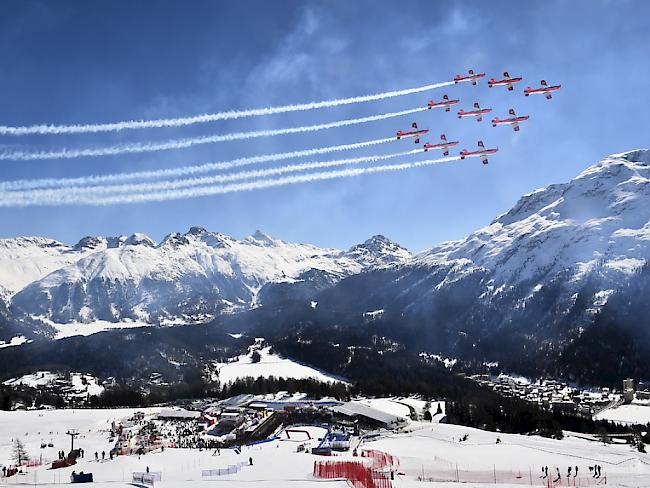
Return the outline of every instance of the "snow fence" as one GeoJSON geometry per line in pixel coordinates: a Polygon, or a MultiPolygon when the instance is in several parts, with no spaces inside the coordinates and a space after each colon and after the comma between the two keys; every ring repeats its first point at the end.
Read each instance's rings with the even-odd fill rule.
{"type": "Polygon", "coordinates": [[[162,481],[162,472],[133,472],[132,477],[132,484],[137,486],[148,487],[153,487],[156,481],[162,481]]]}
{"type": "Polygon", "coordinates": [[[225,468],[209,469],[202,470],[202,477],[211,477],[228,475],[232,474],[236,474],[242,467],[248,464],[245,462],[241,461],[234,465],[230,465],[225,468]]]}

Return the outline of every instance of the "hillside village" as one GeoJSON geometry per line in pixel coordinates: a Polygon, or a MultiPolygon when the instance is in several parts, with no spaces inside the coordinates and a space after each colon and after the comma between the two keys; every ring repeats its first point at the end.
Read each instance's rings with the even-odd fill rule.
{"type": "Polygon", "coordinates": [[[497,392],[505,397],[516,397],[549,410],[576,413],[590,418],[606,410],[613,410],[625,404],[633,404],[648,407],[647,415],[650,419],[650,391],[647,385],[641,382],[635,386],[633,378],[624,380],[621,391],[607,387],[595,387],[583,389],[572,386],[562,381],[550,379],[542,379],[531,381],[525,378],[503,374],[497,375],[477,374],[468,376],[472,380],[497,392]]]}

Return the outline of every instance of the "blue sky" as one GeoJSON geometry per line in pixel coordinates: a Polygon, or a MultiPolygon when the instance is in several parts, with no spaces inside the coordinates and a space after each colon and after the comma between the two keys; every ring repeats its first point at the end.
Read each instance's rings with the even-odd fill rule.
{"type": "MultiPolygon", "coordinates": [[[[85,175],[168,167],[380,138],[416,121],[436,138],[442,132],[471,149],[479,138],[501,150],[486,168],[475,159],[428,168],[187,200],[101,207],[68,206],[0,209],[0,236],[42,235],[73,243],[85,235],[112,235],[145,232],[155,239],[197,225],[242,238],[258,229],[282,239],[346,248],[379,232],[416,251],[449,239],[461,238],[510,208],[524,192],[571,178],[607,154],[648,146],[650,121],[650,3],[643,1],[444,1],[212,2],[109,2],[8,0],[0,3],[0,124],[109,122],[139,118],[173,117],[240,108],[252,108],[353,96],[446,81],[471,67],[497,77],[503,70],[526,78],[515,93],[466,84],[384,101],[306,112],[235,120],[182,128],[67,136],[0,137],[0,147],[31,149],[96,146],[311,124],[416,107],[445,94],[460,98],[465,109],[477,100],[503,117],[510,107],[532,118],[517,135],[505,127],[492,128],[488,121],[462,120],[438,110],[404,118],[315,133],[214,144],[185,150],[60,161],[2,161],[0,180],[85,175]],[[520,90],[543,79],[564,87],[549,103],[541,97],[524,98],[520,90]]],[[[412,149],[412,141],[354,152],[359,155],[412,149]]]]}

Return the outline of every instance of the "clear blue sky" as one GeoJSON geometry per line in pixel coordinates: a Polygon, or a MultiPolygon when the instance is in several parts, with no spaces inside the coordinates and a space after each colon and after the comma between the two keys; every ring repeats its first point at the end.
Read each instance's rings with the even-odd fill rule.
{"type": "MultiPolygon", "coordinates": [[[[517,135],[505,126],[493,129],[487,120],[480,124],[438,110],[419,114],[413,119],[431,129],[435,139],[442,131],[471,149],[479,137],[502,150],[485,168],[475,159],[437,167],[188,200],[103,207],[44,207],[0,209],[0,236],[43,235],[71,243],[86,235],[112,235],[145,232],[158,241],[166,234],[197,225],[242,238],[258,229],[282,239],[346,248],[379,232],[417,251],[444,240],[461,238],[511,207],[522,194],[551,183],[565,181],[609,153],[650,146],[650,1],[428,1],[229,2],[115,1],[110,2],[6,0],[0,4],[0,124],[103,122],[143,118],[173,117],[240,108],[251,108],[352,96],[445,81],[471,67],[497,77],[503,70],[526,78],[516,92],[465,85],[379,102],[307,112],[220,122],[186,128],[133,131],[117,134],[0,138],[0,147],[51,148],[100,145],[310,124],[414,107],[445,94],[462,99],[464,108],[477,101],[504,116],[510,106],[532,118],[517,135]],[[520,89],[543,78],[564,87],[549,103],[541,97],[524,98],[520,89]]],[[[1,162],[0,179],[82,175],[167,167],[379,138],[410,125],[411,117],[316,133],[216,144],[187,150],[63,161],[1,162]]],[[[413,147],[407,141],[354,154],[390,152],[413,147]]]]}

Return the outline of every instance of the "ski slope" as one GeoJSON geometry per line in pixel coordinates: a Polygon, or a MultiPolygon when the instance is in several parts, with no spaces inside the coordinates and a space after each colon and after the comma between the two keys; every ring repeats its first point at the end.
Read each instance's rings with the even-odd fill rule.
{"type": "Polygon", "coordinates": [[[256,378],[261,377],[268,378],[272,376],[277,378],[312,379],[323,382],[330,383],[342,380],[334,376],[329,375],[313,368],[279,356],[271,352],[270,346],[259,349],[260,361],[253,364],[250,354],[240,355],[234,362],[219,364],[217,369],[218,373],[218,378],[221,384],[227,384],[243,378],[250,377],[256,378]]]}
{"type": "Polygon", "coordinates": [[[596,415],[596,419],[607,420],[623,424],[640,424],[645,425],[650,423],[650,406],[646,404],[630,404],[628,405],[621,405],[615,408],[606,409],[596,415]]]}
{"type": "MultiPolygon", "coordinates": [[[[27,469],[27,473],[10,478],[10,483],[51,487],[59,483],[67,483],[72,470],[93,473],[95,482],[110,488],[128,486],[133,471],[162,471],[162,481],[155,486],[175,488],[203,486],[235,486],[245,488],[274,487],[346,487],[347,483],[337,480],[315,480],[311,474],[314,461],[353,459],[351,453],[342,453],[333,459],[297,452],[298,445],[306,443],[312,448],[325,431],[318,427],[307,427],[313,439],[299,438],[288,440],[280,433],[279,440],[244,448],[240,454],[225,448],[218,457],[211,450],[167,449],[140,456],[120,456],[112,460],[101,461],[101,452],[110,450],[109,433],[111,422],[125,419],[138,410],[151,417],[160,411],[156,408],[143,409],[65,410],[0,412],[0,464],[10,464],[12,438],[20,437],[32,458],[53,459],[59,449],[69,450],[70,441],[65,432],[73,427],[81,432],[74,445],[85,449],[85,458],[73,467],[50,470],[45,466],[27,469]],[[241,461],[247,463],[250,456],[254,466],[244,465],[237,474],[203,479],[201,470],[223,468],[241,461]],[[41,442],[52,442],[55,447],[40,449],[41,442]],[[100,452],[100,462],[94,460],[94,451],[100,452]]],[[[494,475],[498,486],[523,485],[546,486],[539,476],[542,466],[548,465],[551,473],[558,467],[564,475],[568,466],[579,466],[579,486],[595,486],[599,482],[589,476],[588,465],[601,464],[603,471],[602,485],[606,474],[608,486],[650,486],[650,462],[647,455],[636,452],[626,445],[605,445],[568,434],[563,441],[531,436],[502,434],[453,425],[414,422],[402,433],[384,432],[377,440],[363,442],[359,448],[380,450],[399,457],[400,463],[393,487],[459,487],[458,483],[438,482],[424,483],[417,480],[418,476],[454,479],[473,483],[474,487],[495,486],[494,475]],[[458,441],[467,434],[467,441],[458,441]]],[[[565,480],[556,486],[567,486],[565,480]]]]}

